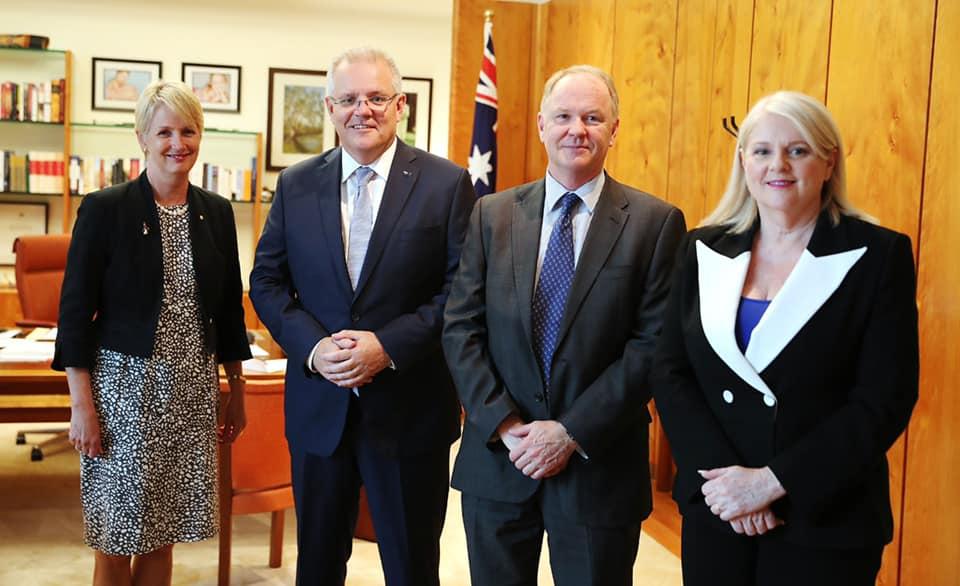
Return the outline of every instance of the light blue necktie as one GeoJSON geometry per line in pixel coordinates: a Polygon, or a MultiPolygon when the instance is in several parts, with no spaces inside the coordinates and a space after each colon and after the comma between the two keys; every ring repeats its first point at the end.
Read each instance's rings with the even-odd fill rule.
{"type": "Polygon", "coordinates": [[[356,168],[354,175],[357,186],[354,206],[349,228],[347,258],[347,266],[353,290],[356,289],[359,279],[373,226],[373,215],[372,204],[369,189],[369,182],[375,176],[371,168],[364,166],[356,168]]]}
{"type": "Polygon", "coordinates": [[[543,377],[545,388],[549,390],[551,368],[567,297],[573,280],[574,272],[574,250],[572,220],[572,213],[580,199],[575,193],[569,192],[562,196],[556,205],[561,206],[561,215],[552,228],[542,265],[539,280],[532,303],[532,327],[534,349],[543,377]]]}

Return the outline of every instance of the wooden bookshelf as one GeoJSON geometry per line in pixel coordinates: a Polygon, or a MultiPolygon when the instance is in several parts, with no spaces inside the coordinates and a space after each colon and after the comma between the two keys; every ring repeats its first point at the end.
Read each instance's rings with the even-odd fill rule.
{"type": "MultiPolygon", "coordinates": [[[[0,123],[0,149],[55,150],[62,152],[64,169],[68,169],[71,149],[72,52],[68,50],[36,49],[13,47],[0,47],[0,81],[41,82],[61,77],[65,80],[61,89],[63,122],[4,120],[0,123]],[[31,136],[29,142],[22,139],[27,135],[31,136]]],[[[56,193],[39,194],[35,193],[2,192],[5,201],[23,201],[27,198],[45,198],[49,201],[61,201],[63,208],[61,227],[63,233],[69,232],[71,225],[69,181],[66,172],[61,182],[61,190],[56,193]]]]}

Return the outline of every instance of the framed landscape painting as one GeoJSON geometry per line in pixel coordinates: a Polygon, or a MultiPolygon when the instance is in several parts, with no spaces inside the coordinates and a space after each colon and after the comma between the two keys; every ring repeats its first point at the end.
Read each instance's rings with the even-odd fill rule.
{"type": "Polygon", "coordinates": [[[266,166],[268,170],[276,171],[332,148],[335,143],[335,132],[326,115],[324,101],[327,79],[325,71],[269,68],[267,139],[267,151],[266,166]]]}

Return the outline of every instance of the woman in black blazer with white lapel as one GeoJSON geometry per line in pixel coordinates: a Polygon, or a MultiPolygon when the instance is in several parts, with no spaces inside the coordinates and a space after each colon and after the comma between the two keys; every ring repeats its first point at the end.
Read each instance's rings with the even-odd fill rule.
{"type": "Polygon", "coordinates": [[[136,107],[136,135],[146,159],[146,170],[136,179],[86,196],[80,206],[70,246],[61,299],[54,368],[66,370],[72,405],[70,439],[81,455],[81,491],[85,540],[95,553],[94,584],[170,584],[173,543],[205,539],[217,533],[217,440],[232,441],[245,426],[241,361],[250,357],[243,319],[242,294],[235,223],[230,202],[190,184],[188,176],[198,156],[203,125],[201,105],[189,88],[180,82],[157,81],[143,90],[136,107]],[[223,363],[231,390],[229,402],[220,410],[217,361],[223,363]]]}
{"type": "Polygon", "coordinates": [[[918,393],[918,339],[913,256],[909,237],[878,226],[848,202],[845,189],[844,151],[835,122],[822,103],[798,92],[777,92],[757,102],[740,127],[730,180],[719,206],[688,237],[681,248],[655,365],[655,399],[679,469],[673,494],[683,515],[682,562],[685,585],[873,585],[878,572],[883,548],[893,537],[886,452],[906,426],[918,393]]]}

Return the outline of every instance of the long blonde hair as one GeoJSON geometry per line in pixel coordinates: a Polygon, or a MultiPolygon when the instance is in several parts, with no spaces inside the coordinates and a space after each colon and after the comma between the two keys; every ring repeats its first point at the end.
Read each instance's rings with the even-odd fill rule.
{"type": "Polygon", "coordinates": [[[767,113],[783,116],[794,125],[817,156],[826,160],[835,152],[836,159],[831,176],[823,185],[821,196],[821,210],[827,210],[834,225],[838,223],[842,215],[857,217],[872,222],[873,218],[858,209],[848,200],[846,189],[845,156],[842,142],[838,128],[831,114],[821,102],[805,94],[791,91],[779,91],[760,99],[752,108],[740,126],[734,151],[730,176],[724,193],[716,208],[701,222],[701,226],[714,225],[730,225],[730,233],[741,233],[749,229],[755,221],[758,213],[756,203],[748,191],[741,156],[759,119],[767,113]]]}

